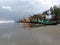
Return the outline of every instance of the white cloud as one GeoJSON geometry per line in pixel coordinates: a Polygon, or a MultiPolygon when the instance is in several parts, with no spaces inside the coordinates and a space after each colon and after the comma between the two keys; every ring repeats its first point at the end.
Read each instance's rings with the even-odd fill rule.
{"type": "Polygon", "coordinates": [[[9,6],[2,6],[1,8],[11,10],[13,9],[9,6]]]}
{"type": "Polygon", "coordinates": [[[51,6],[58,5],[60,2],[59,0],[36,0],[39,2],[42,4],[43,4],[44,7],[44,5],[51,6]]]}
{"type": "Polygon", "coordinates": [[[11,11],[17,14],[15,15],[29,15],[30,14],[41,13],[46,10],[50,8],[51,6],[59,4],[60,2],[59,0],[0,0],[0,6],[2,6],[2,8],[8,10],[13,10],[11,11]]]}

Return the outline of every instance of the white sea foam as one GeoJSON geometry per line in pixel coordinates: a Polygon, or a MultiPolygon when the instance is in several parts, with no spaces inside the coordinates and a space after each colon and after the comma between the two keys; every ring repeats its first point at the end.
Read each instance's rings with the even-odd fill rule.
{"type": "Polygon", "coordinates": [[[0,23],[14,23],[16,21],[0,21],[0,23]]]}

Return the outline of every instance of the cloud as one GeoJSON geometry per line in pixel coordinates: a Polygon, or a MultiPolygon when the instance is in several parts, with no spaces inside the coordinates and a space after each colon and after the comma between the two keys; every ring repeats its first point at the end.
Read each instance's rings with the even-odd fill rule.
{"type": "Polygon", "coordinates": [[[54,5],[58,5],[60,2],[59,0],[0,0],[0,6],[2,9],[3,10],[0,9],[0,17],[2,14],[2,17],[6,15],[7,15],[8,18],[8,14],[10,18],[10,16],[14,17],[12,16],[18,17],[22,17],[29,16],[31,13],[31,15],[39,13],[41,13],[46,10],[50,8],[50,7],[54,5]]]}
{"type": "MultiPolygon", "coordinates": [[[[24,8],[28,7],[32,6],[33,9],[35,7],[37,10],[38,6],[40,10],[41,8],[39,7],[45,8],[41,11],[43,11],[51,7],[51,6],[59,4],[60,1],[58,0],[2,0],[2,2],[0,2],[0,3],[4,3],[2,5],[14,7],[16,10],[20,9],[24,10],[21,8],[25,7],[24,8]]],[[[30,10],[28,8],[26,9],[30,10]]]]}
{"type": "Polygon", "coordinates": [[[13,9],[9,6],[2,6],[1,8],[11,10],[13,9]]]}

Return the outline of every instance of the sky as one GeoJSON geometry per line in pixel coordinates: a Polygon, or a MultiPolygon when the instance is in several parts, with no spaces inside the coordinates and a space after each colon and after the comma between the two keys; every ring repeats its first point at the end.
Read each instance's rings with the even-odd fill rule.
{"type": "Polygon", "coordinates": [[[24,17],[29,17],[31,15],[41,13],[46,10],[49,9],[49,8],[54,6],[55,5],[59,5],[60,1],[58,0],[0,0],[0,20],[9,20],[7,19],[12,20],[13,19],[14,20],[19,19],[20,17],[20,19],[24,17]]]}

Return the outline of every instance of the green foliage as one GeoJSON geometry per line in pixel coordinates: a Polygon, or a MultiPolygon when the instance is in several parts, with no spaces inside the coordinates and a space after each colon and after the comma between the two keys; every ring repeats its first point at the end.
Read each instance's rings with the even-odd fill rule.
{"type": "MultiPolygon", "coordinates": [[[[51,11],[51,15],[55,15],[55,19],[60,19],[60,7],[54,6],[49,9],[51,11]]],[[[47,15],[48,10],[46,11],[44,11],[43,14],[47,15]]]]}
{"type": "Polygon", "coordinates": [[[48,15],[48,10],[46,11],[45,12],[44,10],[43,15],[48,15]]]}

